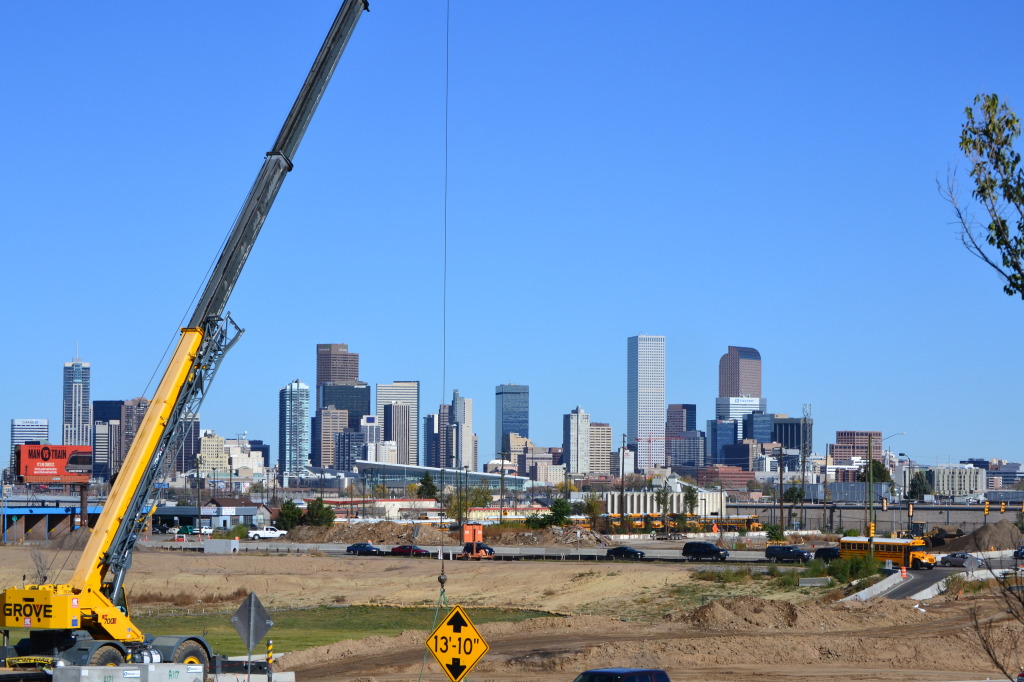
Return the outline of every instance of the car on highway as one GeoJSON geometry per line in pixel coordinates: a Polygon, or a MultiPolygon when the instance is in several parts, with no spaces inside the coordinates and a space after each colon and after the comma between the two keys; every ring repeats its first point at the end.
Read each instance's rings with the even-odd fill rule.
{"type": "Polygon", "coordinates": [[[827,563],[840,558],[839,547],[823,547],[815,550],[813,558],[827,563]]]}
{"type": "Polygon", "coordinates": [[[1018,560],[1024,559],[1024,546],[1016,548],[1013,554],[1013,559],[1018,560]]]}
{"type": "Polygon", "coordinates": [[[813,554],[794,545],[769,545],[765,550],[765,557],[771,562],[795,562],[805,563],[809,561],[813,558],[813,554]]]}
{"type": "Polygon", "coordinates": [[[387,551],[382,548],[373,545],[367,542],[361,542],[350,545],[346,548],[346,553],[349,554],[361,556],[382,556],[387,554],[387,551]]]}
{"type": "Polygon", "coordinates": [[[636,560],[643,559],[646,553],[629,546],[620,546],[608,549],[606,554],[610,558],[616,558],[636,560]]]}
{"type": "Polygon", "coordinates": [[[466,555],[476,554],[481,555],[494,556],[495,552],[491,546],[481,542],[467,542],[463,548],[462,553],[466,555]]]}
{"type": "Polygon", "coordinates": [[[683,547],[681,554],[685,559],[693,561],[699,561],[706,558],[714,560],[725,561],[729,555],[728,551],[708,542],[687,542],[683,547]]]}
{"type": "Polygon", "coordinates": [[[425,557],[430,556],[430,552],[415,545],[399,545],[390,550],[391,555],[400,556],[425,557]]]}
{"type": "Polygon", "coordinates": [[[573,682],[671,682],[669,676],[663,669],[610,668],[587,670],[575,678],[573,682]]]}
{"type": "Polygon", "coordinates": [[[973,565],[980,564],[980,560],[976,559],[972,554],[964,552],[953,552],[944,556],[940,561],[940,566],[949,566],[966,567],[970,564],[973,565]]]}

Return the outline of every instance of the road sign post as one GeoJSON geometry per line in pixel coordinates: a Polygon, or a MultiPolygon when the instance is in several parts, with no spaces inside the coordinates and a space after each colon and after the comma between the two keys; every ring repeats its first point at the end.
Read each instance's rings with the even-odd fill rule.
{"type": "Polygon", "coordinates": [[[460,605],[456,605],[427,638],[425,644],[427,648],[440,665],[451,682],[461,682],[488,651],[489,647],[460,605]]]}
{"type": "Polygon", "coordinates": [[[251,672],[251,657],[253,649],[263,638],[274,624],[269,615],[255,593],[251,592],[246,599],[230,619],[245,644],[248,653],[247,662],[247,674],[251,672]]]}

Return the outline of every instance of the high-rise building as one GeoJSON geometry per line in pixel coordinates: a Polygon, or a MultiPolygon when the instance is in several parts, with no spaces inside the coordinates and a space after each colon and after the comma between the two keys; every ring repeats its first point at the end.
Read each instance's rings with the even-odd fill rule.
{"type": "Polygon", "coordinates": [[[320,386],[318,390],[319,398],[318,408],[333,407],[337,409],[346,411],[348,415],[348,428],[358,429],[364,416],[375,414],[371,410],[371,390],[369,385],[364,383],[350,384],[339,384],[329,383],[320,386]]]}
{"type": "Polygon", "coordinates": [[[469,471],[474,472],[478,471],[476,456],[476,444],[472,428],[472,399],[462,397],[457,389],[453,391],[453,398],[449,415],[449,443],[451,450],[453,464],[456,468],[469,467],[469,471]]]}
{"type": "Polygon", "coordinates": [[[317,408],[312,427],[311,458],[312,465],[317,467],[332,468],[336,466],[335,436],[349,427],[349,417],[346,410],[339,410],[332,406],[317,408]]]}
{"type": "Polygon", "coordinates": [[[739,422],[735,420],[707,420],[707,426],[705,443],[706,447],[704,465],[723,464],[723,446],[732,445],[738,443],[737,433],[739,422]]]}
{"type": "MultiPolygon", "coordinates": [[[[788,449],[800,449],[802,441],[803,418],[794,418],[775,415],[773,427],[772,441],[781,443],[783,448],[788,449]]],[[[808,417],[808,434],[809,438],[808,449],[813,441],[813,419],[808,417]]]]}
{"type": "Polygon", "coordinates": [[[121,453],[122,443],[122,410],[125,400],[94,400],[92,404],[93,432],[93,477],[102,481],[108,481],[112,472],[111,467],[112,462],[119,462],[124,459],[121,453]]]}
{"type": "Polygon", "coordinates": [[[869,447],[872,459],[881,460],[883,456],[882,442],[882,433],[878,431],[836,431],[836,442],[827,446],[828,455],[832,456],[834,464],[850,464],[855,457],[866,461],[868,457],[869,447]]]}
{"type": "Polygon", "coordinates": [[[63,402],[62,441],[64,445],[92,445],[92,407],[90,393],[90,364],[76,357],[72,361],[63,364],[63,402]]]}
{"type": "Polygon", "coordinates": [[[578,405],[574,410],[563,416],[563,463],[567,463],[567,473],[590,473],[590,416],[578,405]]]}
{"type": "Polygon", "coordinates": [[[207,430],[200,436],[200,451],[197,461],[197,468],[199,477],[204,479],[219,478],[227,478],[229,474],[228,456],[225,446],[225,438],[219,436],[213,431],[207,430]]]}
{"type": "Polygon", "coordinates": [[[120,469],[122,464],[128,453],[150,404],[149,400],[143,396],[124,402],[121,408],[121,422],[120,443],[116,450],[111,447],[110,476],[115,475],[120,469]]]}
{"type": "Polygon", "coordinates": [[[717,397],[716,402],[716,419],[721,420],[730,420],[736,422],[737,442],[746,437],[743,427],[746,416],[755,412],[767,413],[767,402],[765,398],[747,397],[717,397]]]}
{"type": "Polygon", "coordinates": [[[441,404],[438,413],[429,414],[424,419],[424,436],[425,466],[434,468],[451,467],[449,437],[449,421],[450,405],[441,404]]]}
{"type": "Polygon", "coordinates": [[[665,336],[640,335],[627,338],[627,437],[629,444],[636,446],[636,468],[642,470],[665,465],[665,336]]]}
{"type": "Polygon", "coordinates": [[[349,353],[347,344],[317,344],[316,351],[316,386],[319,392],[319,387],[327,383],[353,384],[358,382],[359,366],[359,355],[355,353],[349,353]]]}
{"type": "MultiPolygon", "coordinates": [[[[335,440],[334,447],[336,462],[336,468],[341,471],[355,472],[355,462],[365,459],[366,438],[362,431],[355,429],[346,429],[334,435],[335,440]]],[[[372,415],[369,419],[376,419],[372,415]]]]}
{"type": "Polygon", "coordinates": [[[250,451],[253,453],[259,453],[262,457],[264,469],[271,467],[271,456],[269,444],[265,444],[262,440],[250,440],[249,443],[250,451]]]}
{"type": "Polygon", "coordinates": [[[590,465],[589,474],[617,474],[611,470],[612,434],[611,425],[607,423],[591,422],[589,439],[590,443],[590,465]]]}
{"type": "Polygon", "coordinates": [[[760,353],[755,348],[729,346],[726,354],[721,357],[719,367],[719,397],[762,397],[762,374],[760,353]]]}
{"type": "Polygon", "coordinates": [[[418,466],[418,461],[411,460],[411,436],[410,421],[411,405],[403,402],[391,402],[383,406],[384,440],[394,442],[396,449],[396,463],[401,464],[418,466]]]}
{"type": "Polygon", "coordinates": [[[16,446],[31,442],[38,442],[44,444],[49,444],[49,419],[12,419],[10,426],[10,439],[11,447],[9,464],[11,476],[14,472],[14,454],[16,446]]]}
{"type": "Polygon", "coordinates": [[[200,414],[187,412],[183,414],[179,428],[184,430],[184,434],[178,445],[174,460],[174,472],[183,473],[195,469],[197,464],[197,457],[201,449],[200,436],[200,414]]]}
{"type": "Polygon", "coordinates": [[[766,443],[773,442],[773,436],[775,415],[758,411],[756,411],[744,416],[743,421],[743,430],[744,440],[748,439],[752,439],[758,443],[766,443]]]}
{"type": "Polygon", "coordinates": [[[503,452],[503,444],[507,435],[511,433],[516,433],[523,438],[529,438],[529,387],[525,385],[509,384],[501,384],[496,387],[495,436],[494,446],[497,455],[503,452]]]}
{"type": "Polygon", "coordinates": [[[670,440],[671,438],[676,437],[687,431],[692,431],[696,430],[696,404],[670,404],[667,406],[666,421],[666,438],[670,440]]]}
{"type": "Polygon", "coordinates": [[[669,464],[674,469],[690,468],[703,466],[705,462],[705,434],[701,431],[692,430],[683,432],[667,441],[669,464]]]}
{"type": "Polygon", "coordinates": [[[399,463],[409,464],[415,466],[419,466],[419,415],[420,381],[398,381],[388,384],[376,384],[376,415],[379,422],[385,423],[385,406],[392,403],[402,403],[409,406],[409,422],[407,426],[407,435],[402,437],[408,442],[408,453],[404,452],[403,446],[399,445],[399,463]]]}
{"type": "Polygon", "coordinates": [[[310,448],[309,387],[297,379],[279,390],[279,440],[278,467],[282,479],[301,475],[309,460],[310,448]]]}

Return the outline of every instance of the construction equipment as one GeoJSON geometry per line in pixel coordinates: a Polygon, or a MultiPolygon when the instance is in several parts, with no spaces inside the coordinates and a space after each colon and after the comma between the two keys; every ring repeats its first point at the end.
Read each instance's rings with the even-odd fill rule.
{"type": "Polygon", "coordinates": [[[127,660],[140,663],[164,661],[203,665],[206,673],[214,659],[208,643],[199,635],[147,636],[131,620],[124,590],[124,583],[138,538],[142,535],[154,498],[154,484],[164,467],[164,456],[176,452],[190,425],[182,416],[197,412],[223,357],[244,332],[225,311],[228,299],[286,174],[293,168],[292,159],[361,13],[368,8],[365,0],[344,0],[295,102],[246,199],[189,322],[179,340],[70,581],[62,584],[29,584],[0,591],[3,637],[0,647],[0,665],[33,667],[63,665],[121,665],[127,660]],[[8,627],[31,629],[30,636],[10,647],[8,627]]]}
{"type": "Polygon", "coordinates": [[[464,544],[463,551],[456,556],[457,559],[472,560],[489,559],[494,557],[494,549],[483,543],[483,526],[480,524],[474,524],[468,523],[463,525],[462,530],[463,540],[464,544]]]}

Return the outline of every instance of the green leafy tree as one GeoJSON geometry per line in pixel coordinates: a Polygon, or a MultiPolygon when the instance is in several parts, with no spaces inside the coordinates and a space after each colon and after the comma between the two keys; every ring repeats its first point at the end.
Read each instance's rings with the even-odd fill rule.
{"type": "Polygon", "coordinates": [[[490,505],[493,500],[493,494],[491,490],[488,486],[482,485],[470,489],[468,495],[468,503],[470,507],[485,507],[490,505]]]}
{"type": "Polygon", "coordinates": [[[684,506],[688,514],[695,514],[699,500],[699,496],[697,490],[694,486],[687,486],[687,487],[684,493],[684,506]]]}
{"type": "Polygon", "coordinates": [[[924,495],[932,494],[933,488],[929,482],[926,474],[922,471],[916,471],[911,478],[906,497],[909,499],[918,500],[922,499],[924,495]]]}
{"type": "Polygon", "coordinates": [[[1021,131],[1020,122],[1012,109],[995,94],[979,94],[965,111],[966,119],[961,129],[960,147],[971,165],[970,174],[974,187],[971,195],[988,217],[987,225],[976,222],[970,207],[960,203],[954,176],[950,177],[946,193],[961,227],[960,238],[966,249],[994,270],[1002,280],[1004,293],[1024,298],[1024,172],[1020,167],[1021,155],[1014,148],[1021,131]]]}
{"type": "Polygon", "coordinates": [[[596,493],[586,493],[583,498],[580,513],[587,517],[590,522],[591,528],[596,530],[599,517],[604,511],[605,507],[600,495],[596,493]]]}
{"type": "Polygon", "coordinates": [[[438,494],[438,490],[429,472],[426,472],[420,481],[416,496],[421,499],[436,499],[438,494]]]}
{"type": "Polygon", "coordinates": [[[335,518],[335,511],[318,498],[310,501],[305,512],[302,517],[301,522],[303,525],[324,527],[333,525],[335,518]]]}
{"type": "Polygon", "coordinates": [[[669,503],[671,497],[671,493],[667,487],[662,487],[655,492],[654,499],[660,514],[664,515],[669,503]]]}
{"type": "MultiPolygon", "coordinates": [[[[870,463],[872,479],[874,483],[892,483],[892,477],[888,470],[881,461],[872,459],[870,463]]],[[[858,475],[858,480],[866,482],[868,479],[867,466],[865,466],[858,475]]]]}
{"type": "Polygon", "coordinates": [[[300,524],[302,517],[302,511],[293,500],[287,499],[282,504],[275,521],[276,527],[283,530],[289,530],[300,524]]]}
{"type": "Polygon", "coordinates": [[[263,482],[255,482],[249,486],[248,493],[253,494],[262,493],[266,491],[266,488],[263,482]]]}
{"type": "Polygon", "coordinates": [[[548,515],[550,518],[550,525],[556,525],[561,526],[566,524],[571,513],[571,505],[566,499],[558,498],[553,501],[550,507],[550,512],[548,515]]]}
{"type": "Polygon", "coordinates": [[[769,541],[779,541],[784,540],[785,537],[784,530],[781,525],[768,523],[763,526],[769,541]]]}

